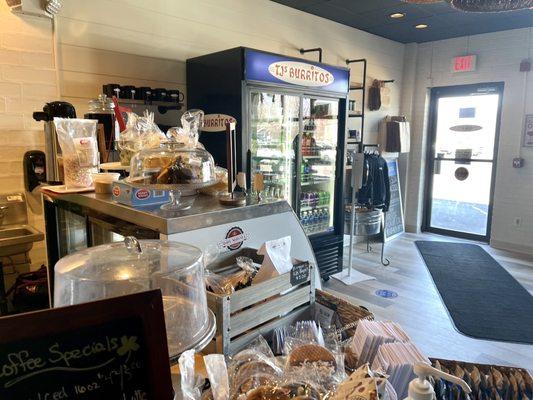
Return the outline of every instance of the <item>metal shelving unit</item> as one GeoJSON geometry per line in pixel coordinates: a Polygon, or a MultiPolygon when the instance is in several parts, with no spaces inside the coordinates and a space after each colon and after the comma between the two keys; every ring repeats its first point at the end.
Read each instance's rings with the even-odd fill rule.
{"type": "Polygon", "coordinates": [[[347,141],[348,144],[358,144],[358,153],[363,151],[362,145],[364,141],[364,126],[365,118],[366,86],[367,64],[367,59],[346,59],[346,64],[348,65],[357,63],[362,64],[363,68],[362,84],[359,86],[350,86],[349,89],[350,92],[357,91],[362,91],[362,99],[361,112],[359,113],[351,112],[353,113],[348,113],[348,118],[361,118],[361,127],[360,131],[361,137],[360,141],[351,140],[348,136],[347,141]]]}

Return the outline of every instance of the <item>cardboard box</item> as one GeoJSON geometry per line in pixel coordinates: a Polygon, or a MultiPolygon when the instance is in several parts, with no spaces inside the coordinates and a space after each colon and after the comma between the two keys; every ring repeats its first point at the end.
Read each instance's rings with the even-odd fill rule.
{"type": "Polygon", "coordinates": [[[141,188],[135,187],[123,181],[118,181],[113,184],[112,194],[114,200],[122,204],[133,206],[145,206],[163,204],[169,202],[169,195],[168,191],[150,189],[148,188],[141,188]]]}

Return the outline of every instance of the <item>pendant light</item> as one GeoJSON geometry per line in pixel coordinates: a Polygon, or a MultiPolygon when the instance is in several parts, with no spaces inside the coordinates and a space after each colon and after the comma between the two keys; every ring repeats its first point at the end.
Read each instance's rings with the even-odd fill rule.
{"type": "Polygon", "coordinates": [[[473,12],[498,12],[518,10],[529,9],[533,9],[533,0],[447,0],[451,5],[452,7],[462,11],[473,12]]]}
{"type": "Polygon", "coordinates": [[[404,2],[414,4],[427,4],[438,3],[443,1],[445,0],[401,0],[404,2]]]}

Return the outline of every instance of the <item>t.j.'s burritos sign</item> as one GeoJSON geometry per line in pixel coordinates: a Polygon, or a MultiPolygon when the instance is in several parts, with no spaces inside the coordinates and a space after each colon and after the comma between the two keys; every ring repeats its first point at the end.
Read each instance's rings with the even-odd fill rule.
{"type": "Polygon", "coordinates": [[[317,87],[326,86],[334,82],[334,76],[326,70],[320,67],[314,65],[301,62],[287,61],[279,61],[269,65],[268,70],[273,76],[285,82],[299,85],[317,87]]]}
{"type": "Polygon", "coordinates": [[[326,64],[316,63],[299,59],[250,49],[245,49],[245,79],[248,81],[255,81],[313,88],[342,93],[347,93],[349,86],[349,71],[347,68],[331,66],[326,64]]]}
{"type": "Polygon", "coordinates": [[[235,123],[236,119],[230,115],[222,114],[205,114],[204,117],[202,131],[207,132],[214,132],[225,131],[227,123],[235,123]]]}

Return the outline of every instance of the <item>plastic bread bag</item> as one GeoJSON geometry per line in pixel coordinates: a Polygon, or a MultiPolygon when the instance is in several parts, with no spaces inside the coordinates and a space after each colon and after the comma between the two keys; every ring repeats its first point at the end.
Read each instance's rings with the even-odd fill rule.
{"type": "Polygon", "coordinates": [[[158,148],[162,140],[163,142],[167,138],[154,121],[154,114],[146,109],[142,117],[132,113],[128,113],[127,125],[125,130],[121,133],[117,144],[120,151],[120,160],[122,165],[129,166],[133,155],[146,148],[158,148]]]}
{"type": "Polygon", "coordinates": [[[187,148],[194,148],[199,147],[203,148],[202,144],[198,142],[199,135],[200,131],[203,126],[204,113],[202,110],[192,109],[183,113],[181,120],[181,127],[176,127],[170,128],[167,132],[167,137],[173,141],[182,144],[187,148]]]}
{"type": "Polygon", "coordinates": [[[203,379],[199,380],[195,374],[195,351],[191,349],[182,353],[178,360],[180,370],[181,384],[182,399],[187,400],[201,400],[201,391],[200,389],[203,385],[203,379]]]}
{"type": "Polygon", "coordinates": [[[320,398],[327,398],[330,394],[334,392],[340,382],[339,380],[335,378],[335,368],[331,363],[323,361],[309,361],[305,360],[297,365],[293,365],[287,364],[284,373],[284,386],[294,387],[295,385],[306,388],[307,392],[319,393],[320,398]]]}
{"type": "Polygon", "coordinates": [[[257,272],[258,269],[253,262],[253,260],[247,257],[236,257],[236,267],[213,270],[213,269],[206,268],[205,275],[206,288],[210,291],[216,294],[227,295],[231,295],[234,291],[251,285],[253,278],[257,272]]]}
{"type": "Polygon", "coordinates": [[[279,332],[277,340],[282,342],[277,344],[277,347],[281,347],[283,355],[289,355],[292,349],[300,345],[311,344],[316,344],[324,347],[324,338],[320,326],[313,320],[305,320],[303,321],[298,321],[293,325],[282,327],[278,329],[279,332]]]}
{"type": "Polygon", "coordinates": [[[64,170],[65,184],[67,188],[87,188],[93,186],[93,179],[92,174],[98,172],[98,166],[99,158],[97,141],[96,136],[96,120],[74,119],[59,118],[55,117],[54,122],[60,147],[62,152],[62,158],[64,170]]]}
{"type": "Polygon", "coordinates": [[[282,375],[282,369],[276,364],[275,359],[260,351],[255,349],[248,348],[234,355],[230,360],[228,364],[228,373],[231,390],[233,397],[244,394],[253,389],[264,384],[274,382],[282,375]]]}
{"type": "Polygon", "coordinates": [[[208,378],[210,382],[212,395],[214,400],[228,400],[230,396],[228,373],[224,356],[219,354],[204,355],[204,360],[207,372],[208,378]]]}

